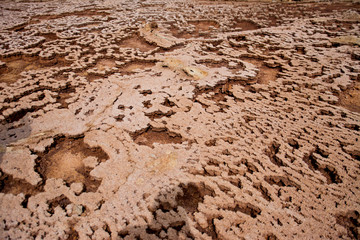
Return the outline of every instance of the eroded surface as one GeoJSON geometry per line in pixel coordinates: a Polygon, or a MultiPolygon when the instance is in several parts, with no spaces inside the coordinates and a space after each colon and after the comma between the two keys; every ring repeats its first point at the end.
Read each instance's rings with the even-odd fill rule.
{"type": "Polygon", "coordinates": [[[49,2],[1,1],[0,25],[0,239],[265,239],[359,239],[360,109],[359,89],[360,69],[360,27],[359,3],[258,3],[187,1],[101,1],[53,1],[49,2]]]}

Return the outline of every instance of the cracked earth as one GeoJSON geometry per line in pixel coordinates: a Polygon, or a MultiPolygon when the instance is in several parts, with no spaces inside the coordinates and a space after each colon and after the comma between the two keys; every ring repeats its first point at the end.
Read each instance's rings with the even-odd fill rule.
{"type": "Polygon", "coordinates": [[[214,1],[87,1],[5,1],[0,4],[0,239],[360,239],[360,181],[360,4],[355,2],[289,3],[214,1]]]}

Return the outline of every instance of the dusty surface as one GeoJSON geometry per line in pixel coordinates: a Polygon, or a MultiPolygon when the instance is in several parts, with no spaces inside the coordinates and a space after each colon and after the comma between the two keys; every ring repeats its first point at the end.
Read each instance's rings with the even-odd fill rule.
{"type": "Polygon", "coordinates": [[[105,1],[1,1],[0,34],[0,239],[359,239],[360,183],[360,84],[360,5],[356,3],[254,3],[203,1],[105,1]]]}

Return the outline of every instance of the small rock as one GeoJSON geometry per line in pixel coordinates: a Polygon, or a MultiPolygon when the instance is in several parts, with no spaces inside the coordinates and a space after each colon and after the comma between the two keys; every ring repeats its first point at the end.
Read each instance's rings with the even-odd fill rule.
{"type": "Polygon", "coordinates": [[[79,183],[75,183],[71,184],[70,188],[71,190],[72,191],[77,195],[81,193],[82,192],[84,188],[83,183],[77,182],[79,183]]]}
{"type": "Polygon", "coordinates": [[[72,214],[74,205],[72,204],[68,204],[65,209],[68,216],[71,216],[72,214]]]}
{"type": "Polygon", "coordinates": [[[229,68],[233,69],[237,67],[239,65],[235,62],[229,62],[229,65],[228,63],[229,68]]]}
{"type": "Polygon", "coordinates": [[[72,209],[72,213],[77,215],[79,216],[83,213],[83,209],[84,209],[82,205],[75,204],[72,209]]]}
{"type": "Polygon", "coordinates": [[[155,22],[151,22],[149,25],[150,28],[153,29],[154,29],[158,28],[158,24],[155,22]]]}

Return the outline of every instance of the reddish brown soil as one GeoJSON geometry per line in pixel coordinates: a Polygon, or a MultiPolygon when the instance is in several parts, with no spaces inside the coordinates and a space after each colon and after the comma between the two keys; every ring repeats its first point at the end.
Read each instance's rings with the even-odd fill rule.
{"type": "Polygon", "coordinates": [[[0,60],[6,63],[6,67],[0,72],[0,82],[4,82],[8,84],[16,82],[17,80],[21,78],[20,74],[25,71],[36,70],[53,67],[61,67],[70,66],[72,62],[66,61],[64,57],[56,56],[55,58],[47,60],[48,59],[43,59],[36,57],[14,56],[16,57],[0,58],[0,60]]]}
{"type": "Polygon", "coordinates": [[[351,87],[344,91],[339,95],[339,105],[344,107],[350,110],[351,111],[360,112],[360,82],[355,82],[351,87]]]}
{"type": "Polygon", "coordinates": [[[147,43],[146,41],[136,35],[122,41],[119,46],[125,48],[130,48],[137,49],[137,47],[140,51],[145,52],[155,49],[156,47],[147,43]]]}
{"type": "Polygon", "coordinates": [[[153,143],[168,144],[177,143],[181,143],[183,142],[183,138],[178,134],[165,130],[156,131],[150,128],[149,128],[144,131],[145,132],[134,134],[133,138],[135,142],[136,143],[140,145],[144,145],[152,147],[153,143]]]}
{"type": "Polygon", "coordinates": [[[37,170],[44,179],[55,178],[61,178],[68,184],[76,182],[82,182],[85,186],[87,192],[95,192],[102,181],[92,178],[89,173],[93,170],[84,166],[83,159],[90,156],[98,157],[98,162],[106,161],[108,158],[107,154],[100,148],[91,148],[83,142],[83,138],[74,139],[62,137],[57,139],[53,147],[46,153],[40,155],[37,161],[37,170]]]}

